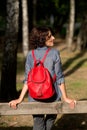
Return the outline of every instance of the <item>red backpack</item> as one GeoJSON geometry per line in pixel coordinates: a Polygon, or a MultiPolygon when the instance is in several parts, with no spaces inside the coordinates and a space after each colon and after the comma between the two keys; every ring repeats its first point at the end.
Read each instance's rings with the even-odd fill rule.
{"type": "Polygon", "coordinates": [[[51,76],[47,68],[44,67],[44,64],[43,64],[46,57],[50,49],[48,49],[45,54],[42,60],[36,60],[36,58],[34,54],[34,50],[32,50],[32,54],[34,61],[34,65],[33,67],[28,74],[28,81],[27,79],[29,93],[32,98],[39,99],[47,99],[53,96],[55,92],[55,90],[53,86],[53,83],[56,77],[55,74],[53,78],[51,76]]]}

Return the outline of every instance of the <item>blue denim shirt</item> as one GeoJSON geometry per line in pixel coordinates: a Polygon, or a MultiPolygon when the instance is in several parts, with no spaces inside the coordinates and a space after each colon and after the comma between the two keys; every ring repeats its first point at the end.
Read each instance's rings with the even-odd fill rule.
{"type": "MultiPolygon", "coordinates": [[[[58,101],[61,97],[61,93],[59,87],[60,84],[63,83],[64,83],[64,76],[62,71],[61,62],[59,51],[55,49],[50,49],[50,51],[48,53],[44,62],[44,66],[48,69],[52,77],[55,73],[56,75],[56,82],[54,84],[57,95],[56,101],[57,99],[58,101]]],[[[31,51],[29,51],[26,61],[25,68],[25,81],[23,82],[27,83],[27,79],[28,73],[33,66],[34,62],[31,51]]],[[[36,59],[41,60],[43,57],[45,53],[48,48],[46,47],[41,47],[43,48],[39,48],[35,49],[34,54],[35,52],[36,59]]],[[[31,98],[29,94],[29,101],[35,101],[32,97],[31,98]]]]}

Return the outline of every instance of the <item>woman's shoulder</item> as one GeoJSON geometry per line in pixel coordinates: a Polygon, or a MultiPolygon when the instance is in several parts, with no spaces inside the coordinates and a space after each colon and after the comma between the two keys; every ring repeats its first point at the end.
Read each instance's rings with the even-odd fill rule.
{"type": "Polygon", "coordinates": [[[59,54],[59,50],[55,49],[56,48],[51,48],[51,53],[58,55],[59,54]]]}
{"type": "Polygon", "coordinates": [[[53,61],[58,61],[60,59],[60,55],[59,50],[58,50],[54,48],[52,48],[50,52],[50,56],[55,60],[53,61]]]}
{"type": "Polygon", "coordinates": [[[29,50],[28,55],[32,55],[32,51],[34,50],[35,52],[35,49],[31,49],[33,50],[29,50]]]}
{"type": "Polygon", "coordinates": [[[31,57],[32,55],[32,50],[29,50],[28,55],[27,53],[27,58],[31,57]]]}

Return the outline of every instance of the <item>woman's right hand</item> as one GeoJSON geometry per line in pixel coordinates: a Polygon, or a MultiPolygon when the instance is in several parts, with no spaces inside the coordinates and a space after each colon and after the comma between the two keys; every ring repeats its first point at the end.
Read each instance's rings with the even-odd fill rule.
{"type": "Polygon", "coordinates": [[[20,95],[18,99],[13,100],[9,102],[9,106],[13,108],[13,109],[17,109],[17,105],[22,102],[23,99],[28,89],[27,84],[24,84],[23,88],[20,95]]]}
{"type": "Polygon", "coordinates": [[[8,103],[10,107],[14,108],[12,109],[17,109],[17,105],[20,103],[19,99],[15,99],[17,100],[13,100],[8,103]]]}

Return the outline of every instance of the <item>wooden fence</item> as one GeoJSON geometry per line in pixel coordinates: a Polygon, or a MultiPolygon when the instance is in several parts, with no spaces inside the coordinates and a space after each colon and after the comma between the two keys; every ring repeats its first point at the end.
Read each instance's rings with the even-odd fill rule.
{"type": "Polygon", "coordinates": [[[19,104],[17,109],[13,109],[9,107],[8,103],[0,103],[0,115],[21,115],[36,114],[59,114],[57,113],[62,114],[74,114],[87,113],[87,101],[77,101],[76,106],[74,109],[70,109],[69,104],[68,104],[64,102],[56,102],[50,103],[34,102],[24,102],[20,104],[19,104]]]}

